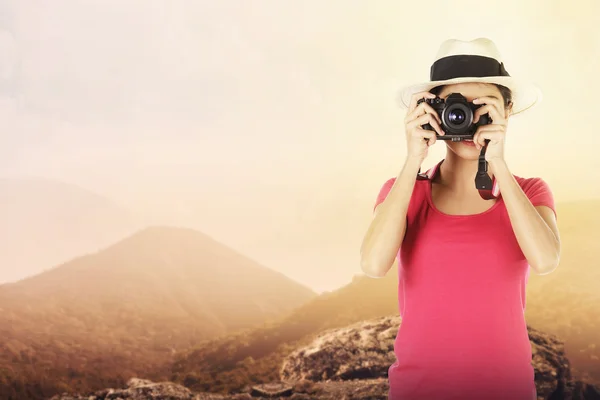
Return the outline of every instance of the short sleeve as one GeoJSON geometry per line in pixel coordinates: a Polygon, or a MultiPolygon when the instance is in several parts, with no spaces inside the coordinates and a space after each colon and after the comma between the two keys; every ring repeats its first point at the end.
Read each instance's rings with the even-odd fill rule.
{"type": "Polygon", "coordinates": [[[396,178],[389,178],[383,185],[380,190],[375,202],[373,209],[375,212],[375,208],[385,200],[395,182],[396,178]]]}
{"type": "Polygon", "coordinates": [[[556,214],[554,197],[552,192],[548,184],[543,180],[543,179],[535,177],[537,178],[531,178],[526,180],[523,185],[523,190],[529,199],[533,206],[546,206],[550,208],[556,214]]]}

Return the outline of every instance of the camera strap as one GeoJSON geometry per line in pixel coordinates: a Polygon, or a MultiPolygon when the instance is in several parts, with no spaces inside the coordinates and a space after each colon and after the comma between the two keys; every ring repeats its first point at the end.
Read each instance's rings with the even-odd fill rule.
{"type": "MultiPolygon", "coordinates": [[[[492,200],[500,197],[500,192],[499,187],[495,178],[491,178],[487,172],[488,168],[488,164],[485,158],[485,152],[486,146],[484,146],[481,151],[478,162],[478,170],[475,179],[475,185],[478,190],[481,197],[486,200],[492,200]]],[[[419,172],[417,175],[417,180],[427,180],[432,181],[437,175],[440,167],[444,160],[443,158],[441,161],[432,167],[425,173],[421,173],[419,168],[419,172]]],[[[488,141],[486,138],[486,145],[488,141]]]]}
{"type": "Polygon", "coordinates": [[[488,144],[490,140],[485,138],[485,143],[486,145],[482,147],[479,157],[478,162],[478,170],[475,179],[475,185],[483,199],[488,200],[494,199],[500,197],[499,188],[497,184],[495,179],[490,178],[488,171],[488,163],[485,158],[486,149],[488,144]]]}

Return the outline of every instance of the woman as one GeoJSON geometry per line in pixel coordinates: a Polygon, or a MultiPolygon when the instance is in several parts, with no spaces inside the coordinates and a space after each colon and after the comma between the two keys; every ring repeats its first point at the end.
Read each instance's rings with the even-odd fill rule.
{"type": "Polygon", "coordinates": [[[374,216],[361,247],[362,270],[371,277],[385,276],[397,256],[399,260],[399,309],[402,320],[394,345],[397,360],[389,369],[389,400],[501,399],[520,400],[536,400],[531,347],[524,317],[526,284],[530,267],[536,274],[546,274],[554,270],[559,262],[560,244],[553,197],[548,185],[541,178],[522,178],[512,174],[504,158],[504,144],[508,118],[529,108],[541,98],[535,86],[513,80],[506,71],[495,45],[490,40],[482,38],[470,41],[449,40],[443,43],[431,71],[431,82],[409,87],[402,92],[403,105],[408,107],[405,122],[407,155],[400,173],[383,184],[375,205],[374,216]],[[474,113],[474,123],[487,113],[492,122],[478,127],[471,141],[446,141],[446,157],[425,175],[418,173],[430,147],[445,133],[442,121],[428,102],[417,102],[422,98],[446,97],[451,93],[460,93],[479,108],[474,113]],[[478,160],[484,146],[489,175],[494,180],[494,196],[486,198],[475,186],[474,178],[478,170],[478,160]],[[434,130],[422,129],[428,123],[434,130]]]}

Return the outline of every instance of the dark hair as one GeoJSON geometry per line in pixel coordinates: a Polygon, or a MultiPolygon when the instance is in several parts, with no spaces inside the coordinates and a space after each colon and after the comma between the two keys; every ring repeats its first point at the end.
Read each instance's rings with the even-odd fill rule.
{"type": "MultiPolygon", "coordinates": [[[[512,100],[512,93],[510,89],[502,85],[496,84],[494,84],[499,90],[503,98],[504,102],[504,106],[507,107],[511,104],[512,100]]],[[[435,95],[439,95],[443,89],[445,85],[441,85],[435,87],[429,91],[431,93],[435,95]]]]}

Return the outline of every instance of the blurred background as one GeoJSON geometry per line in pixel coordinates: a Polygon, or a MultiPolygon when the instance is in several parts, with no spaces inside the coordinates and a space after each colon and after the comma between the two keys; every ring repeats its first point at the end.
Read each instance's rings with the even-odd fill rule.
{"type": "MultiPolygon", "coordinates": [[[[498,45],[510,75],[532,80],[542,88],[545,99],[532,110],[510,120],[506,148],[509,167],[516,176],[540,176],[550,184],[557,202],[563,246],[561,266],[549,276],[531,276],[526,313],[529,325],[563,342],[574,379],[600,380],[600,310],[598,230],[600,198],[596,98],[600,85],[596,72],[600,69],[600,3],[590,0],[567,3],[558,1],[420,2],[330,0],[326,1],[225,0],[219,1],[21,1],[1,0],[0,9],[0,279],[0,342],[4,350],[0,367],[0,393],[25,398],[122,384],[132,376],[164,377],[201,391],[231,391],[235,366],[196,352],[193,374],[174,360],[202,342],[279,318],[306,322],[292,329],[295,338],[277,341],[282,357],[308,335],[381,316],[397,315],[395,268],[382,280],[363,277],[359,263],[359,245],[371,218],[372,205],[383,182],[399,172],[405,155],[403,112],[395,102],[397,88],[427,79],[438,47],[445,39],[488,37],[498,45]]],[[[280,363],[271,359],[274,349],[263,344],[250,356],[253,362],[235,388],[276,379],[280,363]]],[[[443,142],[431,150],[424,169],[439,161],[446,154],[443,142]]]]}

